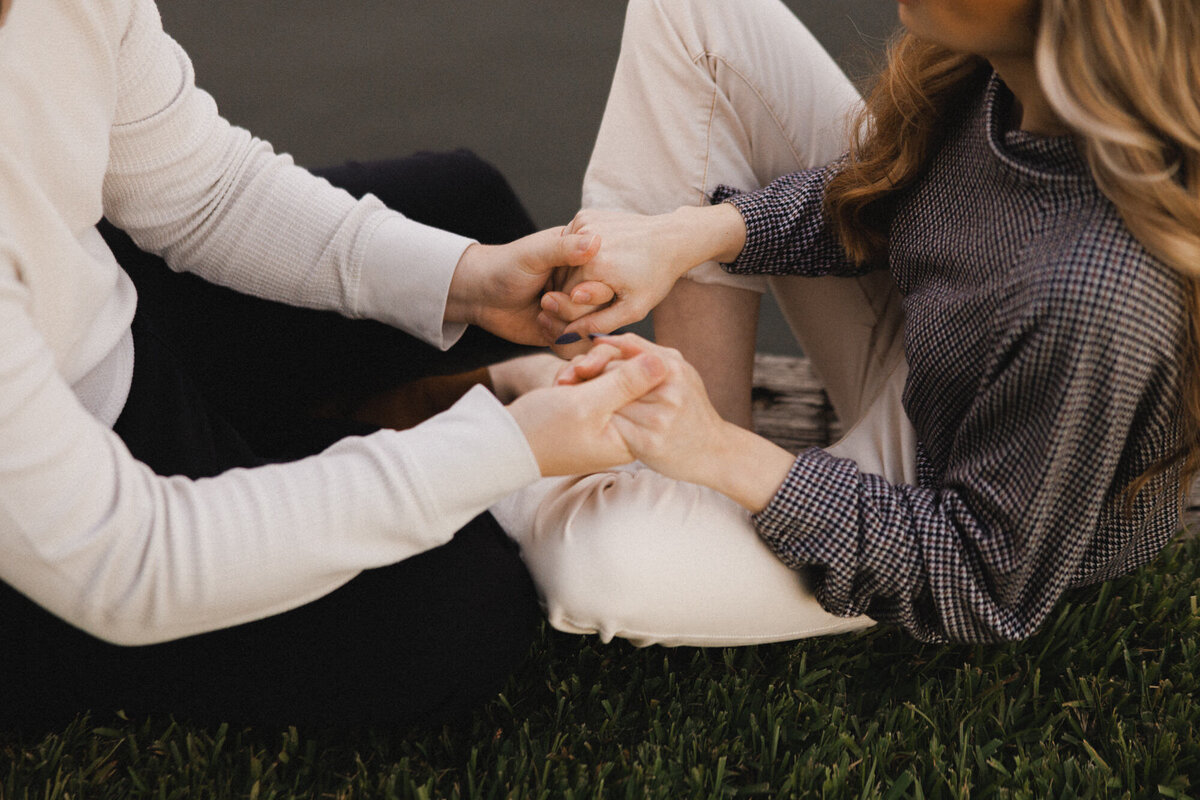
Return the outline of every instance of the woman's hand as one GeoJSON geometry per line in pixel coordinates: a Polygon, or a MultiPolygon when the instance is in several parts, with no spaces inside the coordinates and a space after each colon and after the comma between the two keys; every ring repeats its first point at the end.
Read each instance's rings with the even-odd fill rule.
{"type": "Polygon", "coordinates": [[[630,462],[635,458],[615,425],[616,414],[622,407],[653,390],[666,376],[666,365],[653,354],[632,354],[630,358],[613,365],[606,373],[581,385],[560,384],[535,390],[521,396],[507,407],[524,433],[537,460],[543,476],[590,473],[630,462]]]}
{"type": "Polygon", "coordinates": [[[677,279],[693,267],[708,260],[733,261],[745,243],[746,229],[739,211],[731,205],[681,208],[668,214],[649,216],[611,211],[584,210],[564,229],[568,235],[598,234],[603,243],[596,255],[580,267],[570,271],[562,291],[548,292],[542,299],[543,314],[538,319],[547,335],[560,340],[564,337],[576,341],[592,333],[606,333],[644,318],[670,291],[677,279]],[[610,303],[598,311],[594,307],[610,303]]]}
{"type": "Polygon", "coordinates": [[[555,384],[565,386],[605,379],[614,370],[619,370],[630,359],[653,357],[663,364],[663,377],[654,388],[615,412],[614,427],[634,457],[666,476],[703,485],[724,493],[755,513],[766,507],[786,477],[794,460],[792,454],[757,435],[721,418],[710,402],[698,372],[676,351],[656,345],[633,334],[601,337],[589,352],[573,359],[557,375],[555,384]]]}
{"type": "Polygon", "coordinates": [[[576,215],[565,230],[577,235],[600,234],[605,245],[586,269],[570,270],[562,291],[550,292],[543,296],[541,306],[546,313],[541,321],[548,332],[561,331],[560,336],[572,334],[581,338],[590,333],[603,333],[644,318],[670,290],[679,276],[693,265],[682,263],[677,226],[670,215],[647,216],[622,212],[585,210],[576,215]],[[595,313],[584,323],[568,325],[589,314],[587,307],[609,302],[614,301],[607,308],[595,313]]]}

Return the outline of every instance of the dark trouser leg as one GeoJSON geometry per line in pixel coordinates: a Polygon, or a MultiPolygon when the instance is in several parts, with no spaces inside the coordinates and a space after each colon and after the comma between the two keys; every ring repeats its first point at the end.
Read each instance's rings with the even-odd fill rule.
{"type": "Polygon", "coordinates": [[[163,644],[130,648],[114,646],[75,630],[0,583],[0,608],[7,617],[3,684],[0,688],[0,721],[36,730],[60,725],[77,712],[90,709],[101,719],[122,708],[131,714],[164,713],[200,720],[294,724],[402,724],[453,720],[494,696],[528,651],[539,615],[534,589],[514,547],[486,513],[470,523],[448,544],[388,567],[366,571],[337,591],[305,606],[261,621],[163,644]]]}
{"type": "Polygon", "coordinates": [[[494,696],[527,652],[538,614],[533,586],[510,542],[490,515],[482,515],[459,532],[451,543],[389,567],[364,572],[339,590],[301,608],[265,620],[170,643],[112,653],[109,662],[121,666],[108,676],[120,705],[134,713],[164,711],[201,718],[389,724],[454,718],[494,696]]]}
{"type": "MultiPolygon", "coordinates": [[[[453,717],[494,694],[528,648],[539,615],[533,587],[515,549],[488,514],[471,522],[448,544],[389,567],[364,572],[342,588],[306,606],[261,621],[164,644],[133,648],[115,647],[75,630],[0,583],[0,715],[38,728],[90,707],[102,716],[117,709],[238,720],[382,723],[453,717]]],[[[439,353],[386,326],[282,306],[233,293],[169,271],[160,261],[139,251],[118,231],[105,232],[139,289],[135,376],[131,397],[116,428],[134,454],[161,474],[213,475],[231,467],[306,455],[347,434],[368,432],[363,426],[335,420],[305,420],[304,410],[327,391],[379,385],[483,363],[509,351],[505,344],[484,336],[465,343],[466,356],[439,353]]],[[[505,185],[498,189],[494,171],[469,156],[456,154],[373,166],[347,165],[346,180],[381,197],[406,192],[437,199],[435,211],[442,216],[454,192],[435,192],[442,168],[465,198],[491,198],[498,206],[495,237],[513,239],[533,227],[505,185]]],[[[419,220],[421,201],[407,211],[419,220]]],[[[471,234],[469,218],[458,229],[471,234]]]]}

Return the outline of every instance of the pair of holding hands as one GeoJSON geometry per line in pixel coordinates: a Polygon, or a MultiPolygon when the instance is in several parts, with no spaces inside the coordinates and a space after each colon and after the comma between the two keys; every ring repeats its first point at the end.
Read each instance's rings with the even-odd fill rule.
{"type": "Polygon", "coordinates": [[[721,418],[710,402],[698,372],[677,352],[631,334],[590,338],[644,318],[668,293],[683,273],[706,260],[733,261],[744,246],[747,230],[739,212],[728,205],[688,207],[657,216],[590,210],[580,212],[567,227],[543,231],[503,246],[469,248],[455,275],[447,313],[520,343],[541,344],[567,339],[575,341],[555,348],[561,356],[576,354],[550,386],[525,393],[507,407],[526,435],[544,476],[589,473],[637,460],[670,477],[709,486],[756,511],[765,506],[793,458],[784,450],[721,418]]]}
{"type": "Polygon", "coordinates": [[[556,273],[558,286],[542,295],[540,303],[542,311],[538,318],[539,327],[561,355],[570,353],[570,345],[592,334],[608,332],[643,319],[670,291],[679,277],[703,258],[691,263],[680,244],[681,224],[671,215],[648,216],[618,212],[586,210],[579,213],[562,231],[563,236],[595,236],[603,243],[588,261],[556,273]]]}
{"type": "Polygon", "coordinates": [[[672,477],[699,482],[700,448],[725,423],[711,406],[698,373],[676,352],[631,334],[590,339],[645,317],[669,291],[686,266],[670,264],[680,259],[671,249],[673,225],[667,218],[615,212],[583,211],[558,232],[572,259],[549,275],[539,300],[536,324],[544,342],[555,342],[559,356],[577,355],[558,374],[553,387],[528,393],[509,406],[519,423],[526,411],[535,411],[536,423],[522,426],[545,475],[585,473],[637,460],[672,477]]]}
{"type": "Polygon", "coordinates": [[[753,513],[768,506],[792,467],[793,455],[767,440],[722,418],[711,404],[699,374],[677,351],[651,343],[634,334],[596,337],[593,346],[561,368],[552,386],[536,389],[517,398],[507,407],[523,430],[544,476],[589,473],[637,460],[668,477],[706,486],[726,495],[753,513]]]}
{"type": "Polygon", "coordinates": [[[657,245],[654,230],[670,226],[661,218],[611,212],[581,212],[570,225],[544,230],[503,245],[473,244],[463,253],[451,281],[445,314],[446,321],[471,323],[516,343],[539,345],[551,344],[566,334],[574,334],[574,341],[581,341],[592,333],[605,333],[643,318],[667,293],[681,272],[664,269],[664,248],[657,245]]]}
{"type": "Polygon", "coordinates": [[[734,206],[725,204],[703,207],[684,207],[668,214],[647,215],[595,210],[581,211],[568,226],[541,231],[505,245],[473,245],[464,252],[451,281],[445,320],[473,323],[511,341],[545,346],[566,336],[582,342],[590,334],[603,334],[642,319],[668,294],[678,278],[693,267],[708,260],[733,261],[745,246],[746,224],[734,206]]]}
{"type": "Polygon", "coordinates": [[[521,395],[508,408],[526,435],[544,476],[593,472],[637,460],[670,477],[706,485],[712,481],[709,465],[714,464],[714,445],[728,428],[737,428],[721,418],[709,401],[698,373],[677,351],[654,344],[634,334],[598,337],[588,351],[571,359],[559,372],[553,384],[521,395]]]}

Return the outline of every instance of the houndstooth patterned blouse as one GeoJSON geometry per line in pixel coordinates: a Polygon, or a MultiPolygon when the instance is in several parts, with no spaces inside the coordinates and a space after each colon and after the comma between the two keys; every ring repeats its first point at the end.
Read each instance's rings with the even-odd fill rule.
{"type": "MultiPolygon", "coordinates": [[[[836,615],[868,614],[879,621],[898,623],[919,639],[978,641],[1020,639],[1034,632],[1066,589],[1120,575],[1150,560],[1173,535],[1178,526],[1177,472],[1161,476],[1127,512],[1122,492],[1132,479],[1178,446],[1182,343],[1186,324],[1181,280],[1138,244],[1092,179],[1085,160],[1071,138],[1042,138],[1003,128],[1014,99],[995,75],[953,125],[925,178],[901,200],[892,223],[888,266],[903,297],[908,378],[903,405],[917,432],[919,486],[891,484],[817,448],[801,453],[771,504],[753,519],[761,535],[786,564],[812,572],[821,604],[836,615]]],[[[783,176],[758,192],[724,197],[741,211],[748,228],[747,245],[730,272],[812,275],[854,275],[821,210],[827,168],[783,176]]]]}

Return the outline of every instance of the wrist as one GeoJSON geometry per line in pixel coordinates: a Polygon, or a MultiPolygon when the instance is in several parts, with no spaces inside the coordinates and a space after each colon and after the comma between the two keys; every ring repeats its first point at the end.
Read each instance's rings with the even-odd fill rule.
{"type": "Polygon", "coordinates": [[[463,252],[456,266],[449,286],[444,317],[445,323],[461,323],[472,325],[477,324],[479,304],[478,281],[479,263],[484,254],[485,246],[478,243],[471,243],[463,252]]]}
{"type": "Polygon", "coordinates": [[[753,513],[759,513],[768,506],[788,476],[795,459],[794,455],[757,434],[727,421],[722,428],[711,451],[714,457],[707,459],[709,476],[703,484],[729,497],[753,513]]]}
{"type": "Polygon", "coordinates": [[[537,435],[541,427],[537,412],[539,407],[528,399],[528,395],[524,395],[505,405],[506,410],[513,418],[525,439],[542,475],[547,475],[543,443],[537,435]]]}
{"type": "Polygon", "coordinates": [[[688,266],[684,271],[707,261],[729,263],[735,260],[744,248],[746,237],[746,226],[740,212],[736,207],[728,203],[704,206],[684,206],[672,212],[688,266]]]}

